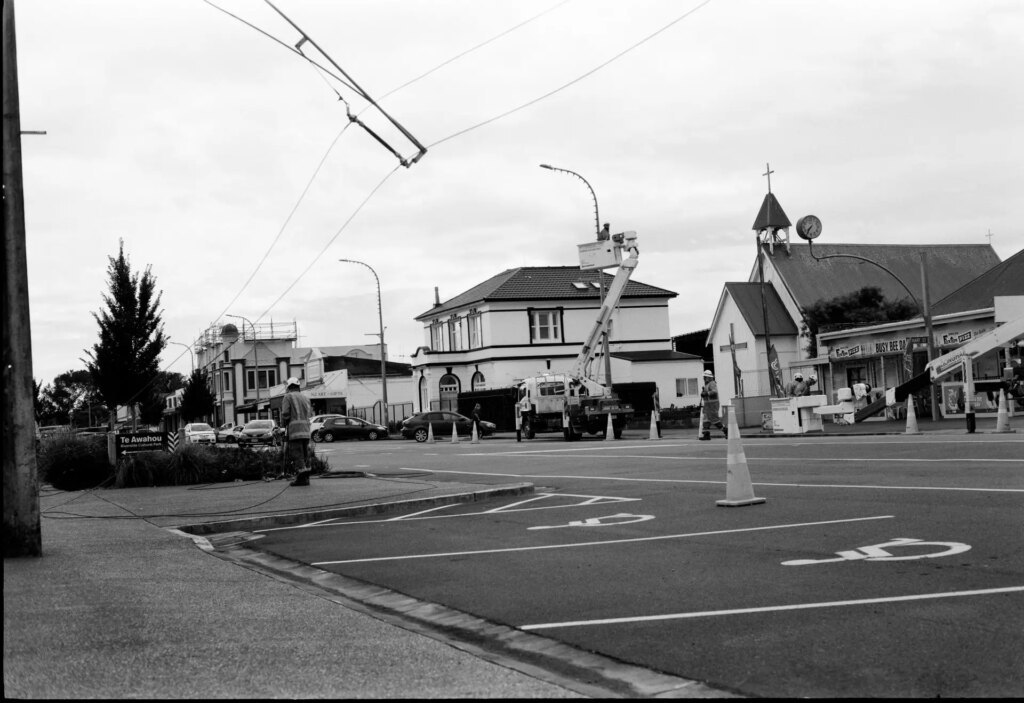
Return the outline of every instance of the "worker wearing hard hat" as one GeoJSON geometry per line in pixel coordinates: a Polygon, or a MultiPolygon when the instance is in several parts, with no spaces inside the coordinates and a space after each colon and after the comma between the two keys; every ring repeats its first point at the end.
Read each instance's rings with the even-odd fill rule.
{"type": "Polygon", "coordinates": [[[701,393],[703,412],[703,422],[702,433],[698,439],[705,441],[710,440],[710,429],[712,425],[721,430],[727,438],[727,431],[720,420],[720,406],[717,386],[713,374],[710,370],[704,370],[703,377],[705,385],[701,393]]]}

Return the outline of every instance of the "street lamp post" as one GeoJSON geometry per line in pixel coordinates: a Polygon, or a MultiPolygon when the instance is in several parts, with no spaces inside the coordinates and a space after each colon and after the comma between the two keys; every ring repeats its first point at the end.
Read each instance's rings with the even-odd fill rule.
{"type": "Polygon", "coordinates": [[[190,355],[191,363],[191,367],[194,374],[195,369],[194,360],[194,354],[191,347],[183,343],[175,342],[171,340],[167,340],[169,343],[185,347],[189,351],[190,355]]]}
{"type": "Polygon", "coordinates": [[[253,345],[255,372],[254,377],[256,392],[256,417],[259,418],[260,389],[258,357],[258,342],[254,324],[246,317],[239,315],[229,315],[225,316],[243,320],[249,324],[252,329],[253,337],[253,345]]]}
{"type": "MultiPolygon", "coordinates": [[[[573,171],[545,164],[540,164],[541,168],[554,171],[558,171],[569,174],[578,178],[586,185],[591,194],[594,203],[595,213],[595,228],[598,241],[610,238],[610,227],[607,222],[602,230],[600,222],[598,204],[595,192],[589,182],[581,175],[573,171]]],[[[609,350],[609,338],[606,330],[602,335],[603,339],[603,352],[605,364],[606,385],[610,388],[612,383],[609,350]]],[[[603,270],[598,268],[598,277],[600,300],[602,307],[604,302],[603,270]]]]}
{"type": "Polygon", "coordinates": [[[376,282],[378,303],[379,333],[379,337],[381,353],[381,372],[383,415],[383,423],[389,434],[390,432],[388,401],[386,375],[386,351],[384,335],[384,329],[382,313],[381,292],[379,278],[375,270],[369,265],[362,261],[347,259],[339,259],[340,262],[347,262],[361,265],[369,269],[374,276],[376,282]]]}
{"type": "MultiPolygon", "coordinates": [[[[821,233],[821,222],[817,217],[810,215],[799,220],[796,227],[798,235],[807,241],[811,257],[818,261],[834,258],[851,258],[875,265],[887,273],[902,286],[921,313],[925,329],[927,356],[929,363],[934,357],[934,338],[929,301],[929,292],[925,251],[920,252],[923,301],[919,301],[907,284],[892,271],[880,263],[864,257],[850,254],[839,254],[816,256],[813,252],[813,240],[821,233]]],[[[934,386],[930,386],[931,411],[933,420],[938,419],[939,409],[934,386]]],[[[974,415],[967,406],[967,424],[969,433],[974,431],[974,415]]]]}

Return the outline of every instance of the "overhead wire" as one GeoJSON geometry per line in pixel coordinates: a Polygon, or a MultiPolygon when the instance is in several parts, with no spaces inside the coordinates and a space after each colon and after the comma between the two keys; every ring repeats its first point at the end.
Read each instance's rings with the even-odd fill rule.
{"type": "MultiPolygon", "coordinates": [[[[705,0],[588,71],[552,90],[505,112],[453,133],[428,145],[429,149],[449,141],[516,113],[542,101],[582,81],[636,49],[708,5],[713,0],[705,0]]],[[[353,120],[349,111],[350,120],[334,139],[275,238],[250,277],[218,318],[222,317],[249,285],[282,235],[284,230],[301,203],[335,144],[353,120]]],[[[323,255],[359,212],[393,174],[398,170],[396,166],[376,186],[303,271],[257,319],[262,319],[290,292],[323,255]]],[[[298,49],[289,45],[262,29],[208,0],[204,2],[239,21],[303,58],[316,68],[352,90],[365,99],[372,101],[369,97],[355,86],[334,74],[298,49]]],[[[385,97],[427,76],[444,66],[498,39],[567,3],[569,0],[563,1],[499,34],[445,61],[424,73],[384,94],[385,97]]],[[[344,101],[343,97],[335,90],[339,98],[344,101]]],[[[181,359],[182,353],[172,363],[181,359]]]]}

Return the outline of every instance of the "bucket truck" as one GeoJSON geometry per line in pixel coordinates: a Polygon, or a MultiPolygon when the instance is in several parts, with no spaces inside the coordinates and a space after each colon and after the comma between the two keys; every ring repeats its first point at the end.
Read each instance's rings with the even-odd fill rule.
{"type": "Polygon", "coordinates": [[[611,317],[637,264],[638,252],[635,232],[624,232],[594,243],[579,245],[581,269],[601,269],[615,265],[619,266],[601,306],[597,317],[571,369],[566,373],[548,373],[524,379],[517,383],[517,426],[525,438],[532,439],[536,432],[561,431],[566,441],[578,440],[584,433],[595,434],[607,431],[610,416],[615,439],[620,437],[624,427],[632,416],[633,407],[619,399],[610,387],[593,379],[591,371],[602,335],[607,332],[611,317]]]}

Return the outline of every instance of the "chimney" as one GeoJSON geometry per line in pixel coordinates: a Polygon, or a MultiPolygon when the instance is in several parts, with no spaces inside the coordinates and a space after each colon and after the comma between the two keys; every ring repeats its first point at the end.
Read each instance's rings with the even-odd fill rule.
{"type": "Polygon", "coordinates": [[[441,305],[439,297],[439,288],[435,285],[434,290],[435,296],[434,307],[437,307],[441,305]]]}

